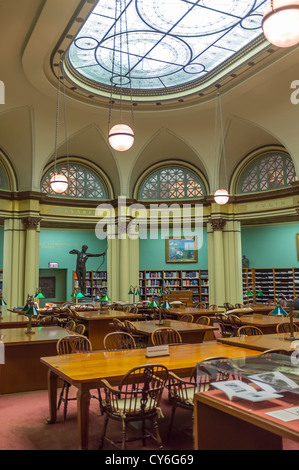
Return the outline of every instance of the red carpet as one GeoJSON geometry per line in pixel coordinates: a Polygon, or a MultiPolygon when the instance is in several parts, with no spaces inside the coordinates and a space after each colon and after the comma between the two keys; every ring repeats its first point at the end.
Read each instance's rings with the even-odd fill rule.
{"type": "MultiPolygon", "coordinates": [[[[5,395],[0,396],[0,414],[1,418],[0,437],[0,450],[78,450],[77,438],[76,401],[69,402],[67,421],[63,421],[61,409],[59,411],[56,425],[45,425],[45,419],[48,415],[48,400],[47,391],[39,391],[21,394],[5,395]]],[[[170,408],[166,392],[162,404],[162,409],[164,417],[159,420],[159,427],[165,450],[173,451],[182,450],[193,450],[193,445],[191,433],[192,421],[191,413],[177,408],[170,442],[166,442],[170,412],[170,408]]],[[[92,399],[90,409],[89,450],[97,450],[103,419],[100,413],[97,400],[92,399]]],[[[142,447],[142,442],[138,440],[128,444],[128,450],[152,450],[157,451],[156,443],[149,438],[146,447],[142,447]]],[[[116,436],[121,436],[120,423],[110,421],[107,432],[116,436]]],[[[289,441],[284,441],[285,450],[299,450],[299,445],[289,441]]],[[[116,450],[106,443],[103,450],[116,450]]],[[[72,394],[76,390],[72,388],[72,394]]]]}
{"type": "MultiPolygon", "coordinates": [[[[56,424],[52,425],[45,424],[45,419],[48,415],[48,398],[47,391],[40,391],[21,394],[5,395],[0,396],[0,414],[1,418],[0,437],[0,450],[78,450],[77,432],[76,401],[69,402],[67,420],[63,421],[61,409],[58,413],[58,418],[56,424]]],[[[192,434],[181,432],[185,427],[191,430],[192,424],[191,413],[183,410],[177,410],[170,443],[166,442],[170,412],[167,394],[161,407],[165,416],[159,420],[159,427],[165,450],[193,450],[192,434]]],[[[98,447],[100,433],[103,421],[97,400],[92,399],[90,409],[89,449],[95,451],[98,447]]],[[[146,447],[142,447],[142,442],[138,440],[128,444],[128,450],[157,450],[157,444],[149,438],[146,447]]],[[[121,424],[110,421],[108,425],[107,434],[121,437],[121,424]]],[[[116,449],[106,444],[103,450],[116,449]]],[[[76,388],[71,388],[73,395],[76,388]]]]}

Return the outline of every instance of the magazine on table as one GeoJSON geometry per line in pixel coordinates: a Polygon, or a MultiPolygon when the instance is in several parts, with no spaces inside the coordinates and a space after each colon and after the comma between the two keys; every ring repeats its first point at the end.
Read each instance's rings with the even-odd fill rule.
{"type": "MultiPolygon", "coordinates": [[[[254,402],[257,402],[271,399],[280,398],[283,396],[268,389],[270,388],[266,385],[265,389],[261,390],[257,390],[252,386],[239,380],[230,380],[232,381],[227,381],[213,382],[211,385],[220,390],[224,392],[230,400],[239,398],[254,402]]],[[[262,389],[264,384],[260,385],[260,382],[259,385],[262,389]]]]}

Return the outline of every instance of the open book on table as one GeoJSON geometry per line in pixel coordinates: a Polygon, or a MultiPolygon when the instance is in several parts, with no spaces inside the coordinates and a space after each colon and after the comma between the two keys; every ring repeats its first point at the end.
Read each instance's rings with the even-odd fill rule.
{"type": "Polygon", "coordinates": [[[220,390],[224,392],[230,400],[234,399],[243,399],[248,400],[253,402],[257,402],[281,397],[283,396],[273,391],[266,386],[265,388],[263,383],[258,385],[266,389],[261,390],[257,390],[252,386],[239,380],[231,380],[229,381],[224,381],[214,382],[210,384],[220,390]]]}

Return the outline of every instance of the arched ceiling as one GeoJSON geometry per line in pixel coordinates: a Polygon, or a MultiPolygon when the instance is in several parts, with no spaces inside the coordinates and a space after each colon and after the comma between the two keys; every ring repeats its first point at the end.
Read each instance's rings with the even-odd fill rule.
{"type": "MultiPolygon", "coordinates": [[[[56,56],[53,52],[64,35],[67,26],[82,4],[81,0],[13,0],[1,3],[0,36],[2,44],[8,46],[0,49],[1,79],[5,83],[6,101],[0,108],[3,132],[0,144],[12,161],[20,180],[19,189],[31,187],[38,190],[40,177],[45,166],[53,157],[57,81],[50,65],[56,56]],[[18,119],[16,129],[9,117],[16,110],[24,110],[16,115],[26,114],[26,119],[18,119]],[[20,143],[25,142],[26,152],[20,143]],[[15,136],[20,135],[19,144],[15,136]]],[[[131,195],[136,179],[149,167],[162,159],[179,159],[194,164],[208,179],[211,191],[216,184],[214,179],[216,164],[214,156],[215,122],[215,99],[218,88],[213,84],[202,96],[196,95],[164,102],[139,103],[134,109],[136,130],[134,146],[127,152],[120,154],[111,150],[108,146],[106,137],[108,117],[107,103],[103,103],[79,90],[68,90],[68,133],[72,141],[72,154],[92,160],[107,174],[115,189],[115,193],[131,195]]],[[[299,162],[298,108],[290,102],[290,86],[292,81],[298,78],[298,67],[299,49],[276,50],[269,46],[265,52],[266,58],[260,61],[262,55],[244,64],[233,77],[224,77],[221,86],[225,123],[229,122],[226,145],[228,167],[231,171],[248,152],[259,146],[278,143],[285,146],[292,156],[298,171],[299,162]]],[[[85,1],[86,8],[91,9],[95,2],[85,1]]],[[[62,138],[59,144],[62,152],[63,144],[62,138]]]]}

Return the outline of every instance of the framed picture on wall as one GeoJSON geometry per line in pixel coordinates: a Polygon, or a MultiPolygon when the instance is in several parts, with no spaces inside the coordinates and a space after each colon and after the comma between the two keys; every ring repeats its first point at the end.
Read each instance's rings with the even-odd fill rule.
{"type": "Polygon", "coordinates": [[[198,261],[197,236],[189,237],[167,237],[165,240],[166,246],[165,244],[166,263],[195,263],[198,261]]]}
{"type": "Polygon", "coordinates": [[[297,251],[297,258],[299,261],[299,233],[297,233],[296,236],[297,251]]]}

